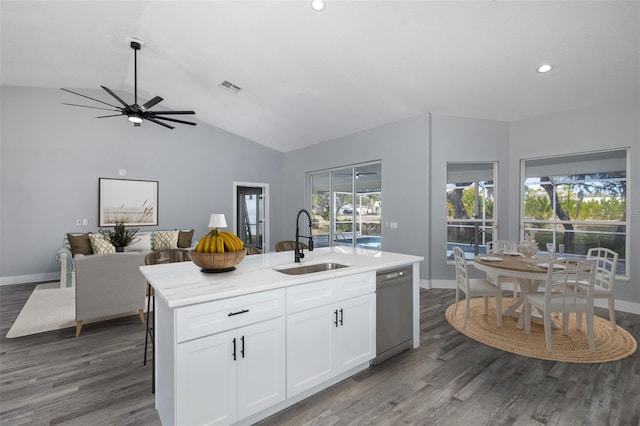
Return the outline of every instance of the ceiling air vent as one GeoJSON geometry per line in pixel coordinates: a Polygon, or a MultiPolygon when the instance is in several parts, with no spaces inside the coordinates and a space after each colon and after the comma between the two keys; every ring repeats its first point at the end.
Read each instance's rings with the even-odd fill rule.
{"type": "Polygon", "coordinates": [[[230,82],[226,80],[219,84],[219,86],[235,94],[242,90],[239,86],[237,86],[230,82]]]}

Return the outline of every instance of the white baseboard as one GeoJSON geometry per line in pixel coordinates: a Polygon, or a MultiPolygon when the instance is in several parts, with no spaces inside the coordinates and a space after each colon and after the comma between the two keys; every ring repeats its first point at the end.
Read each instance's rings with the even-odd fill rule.
{"type": "Polygon", "coordinates": [[[60,281],[60,272],[51,272],[49,273],[45,273],[25,275],[13,276],[0,277],[0,286],[9,285],[28,283],[36,283],[43,282],[60,281]]]}
{"type": "MultiPolygon", "coordinates": [[[[421,280],[421,287],[427,289],[456,289],[456,284],[455,280],[431,280],[430,282],[426,280],[421,280]]],[[[631,302],[622,300],[615,300],[615,310],[618,311],[640,315],[640,303],[631,302]]],[[[594,302],[594,306],[608,309],[608,304],[606,299],[596,299],[594,302]]],[[[504,286],[504,290],[511,290],[512,288],[508,284],[504,286]]]]}

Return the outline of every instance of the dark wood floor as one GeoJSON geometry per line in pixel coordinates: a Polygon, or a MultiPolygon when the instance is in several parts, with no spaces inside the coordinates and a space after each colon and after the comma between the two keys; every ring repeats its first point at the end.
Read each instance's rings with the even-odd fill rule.
{"type": "MultiPolygon", "coordinates": [[[[421,292],[421,348],[404,353],[378,366],[366,370],[263,421],[260,425],[399,425],[640,425],[640,363],[638,354],[620,362],[600,364],[572,364],[530,359],[491,348],[467,338],[451,328],[444,318],[444,310],[453,300],[453,290],[431,290],[421,292]]],[[[84,327],[80,338],[74,338],[74,328],[11,339],[4,337],[35,285],[0,286],[0,425],[160,425],[159,419],[153,405],[150,364],[142,366],[145,328],[135,316],[84,327]]],[[[619,313],[618,322],[638,339],[640,335],[640,318],[636,315],[619,313]]]]}

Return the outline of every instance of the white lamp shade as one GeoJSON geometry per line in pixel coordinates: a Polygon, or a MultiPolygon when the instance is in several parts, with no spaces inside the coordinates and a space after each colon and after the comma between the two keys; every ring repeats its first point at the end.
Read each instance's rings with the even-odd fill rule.
{"type": "Polygon", "coordinates": [[[209,223],[208,227],[211,228],[223,228],[227,227],[226,219],[224,214],[211,214],[209,223]]]}

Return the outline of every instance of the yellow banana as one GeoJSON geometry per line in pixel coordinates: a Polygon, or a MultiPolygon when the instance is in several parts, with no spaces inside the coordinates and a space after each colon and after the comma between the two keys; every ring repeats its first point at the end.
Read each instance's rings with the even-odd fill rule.
{"type": "Polygon", "coordinates": [[[206,236],[204,245],[203,252],[208,253],[211,251],[211,247],[212,237],[210,236],[206,236]]]}
{"type": "Polygon", "coordinates": [[[218,236],[213,238],[217,239],[216,240],[217,246],[217,251],[220,253],[224,253],[225,249],[224,248],[224,241],[222,237],[218,236]]]}
{"type": "Polygon", "coordinates": [[[238,251],[243,249],[244,248],[244,244],[242,240],[234,234],[226,231],[224,231],[220,234],[227,236],[229,240],[233,241],[233,251],[238,251]]]}
{"type": "Polygon", "coordinates": [[[229,241],[228,236],[223,233],[220,233],[219,239],[220,238],[222,239],[224,244],[224,248],[226,252],[235,251],[231,248],[233,248],[229,243],[229,241]]]}
{"type": "Polygon", "coordinates": [[[199,241],[199,242],[196,247],[196,252],[201,253],[205,252],[204,251],[205,243],[206,236],[203,236],[199,241]]]}

